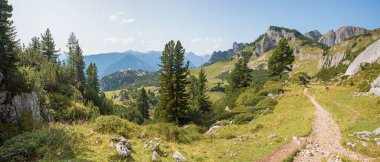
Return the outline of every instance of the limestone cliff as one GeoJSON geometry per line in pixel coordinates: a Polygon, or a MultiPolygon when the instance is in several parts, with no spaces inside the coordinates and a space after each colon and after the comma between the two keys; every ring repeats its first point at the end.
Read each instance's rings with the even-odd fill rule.
{"type": "Polygon", "coordinates": [[[380,40],[378,40],[366,48],[363,52],[359,54],[349,66],[345,73],[345,75],[353,75],[359,71],[361,70],[361,66],[362,66],[365,64],[370,64],[375,62],[380,59],[380,40]]]}
{"type": "Polygon", "coordinates": [[[317,42],[318,42],[318,41],[322,35],[321,34],[318,30],[313,30],[315,31],[311,31],[304,34],[304,36],[308,37],[308,38],[312,39],[317,42]]]}
{"type": "Polygon", "coordinates": [[[329,31],[325,34],[320,37],[318,41],[319,42],[331,47],[332,46],[341,42],[346,39],[351,37],[354,36],[366,33],[368,32],[368,30],[364,28],[358,27],[348,26],[344,26],[335,31],[335,32],[332,30],[329,31]]]}

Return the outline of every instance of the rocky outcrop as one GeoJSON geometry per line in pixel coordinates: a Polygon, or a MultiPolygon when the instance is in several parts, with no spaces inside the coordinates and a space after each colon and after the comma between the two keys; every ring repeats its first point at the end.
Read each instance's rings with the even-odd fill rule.
{"type": "Polygon", "coordinates": [[[348,38],[368,32],[368,30],[364,28],[358,27],[349,26],[345,26],[338,29],[338,30],[334,32],[333,30],[328,31],[327,33],[323,35],[319,38],[318,42],[326,45],[331,47],[332,46],[339,43],[348,38]]]}
{"type": "Polygon", "coordinates": [[[321,37],[322,36],[320,32],[317,30],[313,30],[315,31],[311,31],[304,34],[304,36],[308,37],[308,38],[312,39],[317,42],[318,42],[318,41],[321,37]]]}
{"type": "Polygon", "coordinates": [[[369,92],[371,94],[373,94],[377,96],[380,96],[380,75],[378,78],[374,80],[371,84],[371,88],[369,92]]]}
{"type": "Polygon", "coordinates": [[[231,56],[236,52],[241,50],[247,45],[244,43],[240,43],[234,42],[232,48],[233,49],[229,49],[225,51],[214,51],[211,56],[209,60],[206,64],[211,64],[218,61],[226,59],[231,56]]]}
{"type": "Polygon", "coordinates": [[[362,66],[365,64],[370,64],[375,62],[380,59],[380,40],[378,40],[366,48],[363,52],[359,54],[349,66],[346,71],[344,75],[349,75],[349,76],[353,75],[361,70],[361,66],[362,66]]]}
{"type": "Polygon", "coordinates": [[[0,92],[0,120],[4,122],[15,123],[20,120],[21,117],[24,112],[29,113],[31,113],[33,118],[36,120],[43,120],[45,116],[43,115],[49,116],[48,113],[41,108],[39,100],[37,95],[35,92],[27,93],[22,93],[18,95],[12,97],[7,91],[2,91],[4,92],[0,92]]]}
{"type": "Polygon", "coordinates": [[[336,66],[345,58],[345,53],[343,52],[339,52],[339,53],[332,55],[327,55],[325,56],[321,59],[320,59],[319,63],[318,68],[328,68],[336,66]]]}
{"type": "Polygon", "coordinates": [[[271,25],[265,34],[261,36],[261,39],[255,41],[255,48],[254,52],[257,56],[269,51],[270,50],[272,50],[277,44],[280,40],[280,39],[284,38],[288,40],[289,41],[294,41],[298,37],[303,35],[296,30],[280,27],[272,26],[271,25]]]}

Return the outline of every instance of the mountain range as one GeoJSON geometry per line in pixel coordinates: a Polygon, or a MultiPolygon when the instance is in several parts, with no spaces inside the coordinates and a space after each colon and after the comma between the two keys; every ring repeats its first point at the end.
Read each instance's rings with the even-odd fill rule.
{"type": "MultiPolygon", "coordinates": [[[[124,52],[113,52],[97,54],[93,54],[85,55],[84,58],[86,65],[90,64],[92,62],[96,64],[98,69],[98,74],[100,78],[115,72],[130,69],[152,71],[156,71],[160,69],[159,65],[161,61],[160,62],[160,57],[162,53],[161,51],[157,51],[141,52],[129,50],[124,52]]],[[[208,61],[211,55],[205,55],[199,56],[191,52],[185,53],[185,61],[189,61],[189,67],[198,67],[202,65],[208,61]]],[[[65,55],[61,55],[59,60],[66,60],[65,55]]]]}

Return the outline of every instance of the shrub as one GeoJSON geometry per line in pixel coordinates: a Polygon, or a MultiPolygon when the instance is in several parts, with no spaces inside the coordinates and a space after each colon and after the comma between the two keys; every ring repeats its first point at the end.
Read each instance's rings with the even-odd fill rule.
{"type": "Polygon", "coordinates": [[[95,121],[93,125],[94,130],[98,132],[105,133],[116,133],[125,137],[132,137],[134,134],[135,136],[138,129],[138,126],[133,123],[126,120],[120,118],[116,116],[99,116],[95,121]]]}
{"type": "Polygon", "coordinates": [[[247,89],[246,91],[240,94],[236,101],[237,104],[240,105],[249,106],[253,106],[257,104],[262,98],[263,100],[263,97],[262,96],[258,96],[255,94],[254,93],[251,89],[247,89]]]}
{"type": "Polygon", "coordinates": [[[3,146],[0,149],[0,161],[37,161],[40,159],[47,159],[47,161],[58,161],[57,159],[73,158],[74,154],[75,144],[74,146],[75,141],[68,136],[63,128],[48,128],[31,132],[27,132],[20,135],[16,136],[5,142],[3,146]],[[59,152],[61,154],[56,154],[59,152]]]}
{"type": "Polygon", "coordinates": [[[252,130],[251,128],[251,133],[255,133],[262,129],[264,126],[261,124],[257,124],[252,130]]]}
{"type": "Polygon", "coordinates": [[[134,107],[129,107],[121,105],[115,105],[113,109],[113,114],[124,119],[126,119],[132,122],[139,123],[137,124],[142,124],[144,121],[144,119],[140,111],[138,110],[134,107]]]}
{"type": "Polygon", "coordinates": [[[78,102],[76,102],[74,103],[66,109],[65,118],[65,119],[70,121],[79,120],[85,120],[90,119],[91,115],[91,109],[87,107],[82,103],[78,102]]]}
{"type": "Polygon", "coordinates": [[[260,90],[258,93],[258,95],[263,96],[267,96],[269,94],[280,94],[284,92],[285,92],[285,90],[281,88],[267,88],[260,90]]]}
{"type": "Polygon", "coordinates": [[[368,92],[371,88],[370,84],[366,82],[363,82],[359,84],[358,87],[359,91],[362,92],[368,92]]]}
{"type": "Polygon", "coordinates": [[[236,115],[234,118],[233,123],[236,124],[240,125],[241,124],[245,124],[253,120],[254,116],[253,114],[249,113],[241,113],[243,114],[236,115]]]}
{"type": "Polygon", "coordinates": [[[300,85],[307,85],[310,81],[311,77],[305,73],[303,72],[299,72],[294,74],[289,78],[290,82],[300,85]]]}
{"type": "Polygon", "coordinates": [[[170,142],[185,143],[189,143],[193,141],[198,140],[201,138],[201,134],[199,133],[199,129],[192,126],[188,127],[188,129],[179,127],[172,123],[157,123],[159,124],[154,124],[146,126],[146,130],[144,131],[148,133],[148,135],[152,135],[155,137],[159,137],[164,140],[170,142]]]}
{"type": "Polygon", "coordinates": [[[268,108],[273,107],[278,103],[277,100],[273,99],[269,97],[267,97],[264,99],[259,101],[256,105],[256,107],[263,107],[268,108]]]}

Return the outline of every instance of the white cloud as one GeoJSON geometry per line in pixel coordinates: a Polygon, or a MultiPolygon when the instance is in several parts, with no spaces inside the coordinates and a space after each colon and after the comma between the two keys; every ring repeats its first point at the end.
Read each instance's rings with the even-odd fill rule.
{"type": "Polygon", "coordinates": [[[129,36],[125,38],[120,38],[110,37],[103,40],[105,44],[117,44],[122,43],[124,45],[130,44],[134,42],[135,42],[136,39],[132,36],[129,36]]]}
{"type": "Polygon", "coordinates": [[[221,37],[217,37],[219,38],[215,38],[211,40],[212,43],[214,48],[219,48],[220,47],[223,40],[221,37]]]}
{"type": "Polygon", "coordinates": [[[115,21],[119,19],[119,16],[116,14],[112,14],[114,15],[109,16],[109,20],[111,21],[115,21]]]}
{"type": "Polygon", "coordinates": [[[200,38],[196,37],[198,38],[195,38],[190,42],[195,43],[196,43],[200,41],[200,38]]]}
{"type": "Polygon", "coordinates": [[[128,23],[132,23],[136,21],[136,19],[134,18],[128,18],[130,19],[125,19],[121,20],[120,24],[121,23],[123,24],[128,23]]]}

